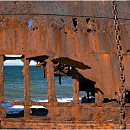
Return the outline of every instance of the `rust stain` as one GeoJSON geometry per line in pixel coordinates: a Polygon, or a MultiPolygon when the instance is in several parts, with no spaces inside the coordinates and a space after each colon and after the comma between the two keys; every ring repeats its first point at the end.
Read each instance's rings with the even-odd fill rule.
{"type": "MultiPolygon", "coordinates": [[[[117,77],[120,77],[117,56],[117,51],[115,43],[115,38],[114,27],[112,23],[113,20],[111,3],[108,1],[95,1],[89,2],[85,1],[75,2],[47,2],[42,1],[36,2],[31,1],[27,2],[21,2],[17,1],[15,2],[0,2],[0,74],[0,128],[15,128],[50,129],[119,129],[119,112],[120,106],[117,101],[119,97],[119,81],[117,77]],[[16,60],[18,57],[8,58],[4,55],[23,55],[19,58],[23,61],[24,65],[22,73],[24,77],[24,100],[20,101],[11,101],[10,105],[24,105],[23,117],[14,118],[16,117],[7,118],[6,110],[1,104],[4,101],[3,62],[9,59],[16,60]],[[29,89],[29,64],[31,60],[35,60],[38,62],[37,67],[42,67],[44,76],[47,76],[48,90],[47,96],[48,102],[37,102],[30,100],[29,89]],[[59,82],[61,85],[61,76],[72,76],[73,86],[73,102],[66,103],[62,102],[63,103],[58,102],[55,93],[54,76],[59,76],[59,82]],[[96,97],[92,103],[90,99],[83,98],[81,103],[79,103],[79,91],[85,91],[89,96],[89,91],[96,97]],[[48,109],[41,110],[46,115],[42,116],[33,116],[33,112],[39,112],[40,110],[31,109],[31,105],[40,105],[44,106],[48,109]],[[30,28],[28,23],[31,19],[34,22],[30,28]]],[[[120,24],[120,33],[126,43],[122,42],[123,47],[122,51],[125,61],[124,65],[129,70],[130,68],[127,61],[130,59],[130,55],[129,28],[130,21],[129,18],[129,5],[126,1],[120,2],[117,5],[120,24]],[[127,13],[128,18],[125,17],[127,13]]],[[[127,99],[125,120],[127,129],[130,129],[129,118],[130,113],[129,94],[127,99]]],[[[126,87],[128,94],[130,91],[130,81],[126,81],[126,87]]],[[[126,70],[125,74],[128,80],[130,76],[129,71],[126,70]]]]}

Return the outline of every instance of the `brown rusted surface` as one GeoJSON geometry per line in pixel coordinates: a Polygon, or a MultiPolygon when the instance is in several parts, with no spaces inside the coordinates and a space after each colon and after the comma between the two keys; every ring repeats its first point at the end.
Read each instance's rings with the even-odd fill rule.
{"type": "Polygon", "coordinates": [[[79,103],[79,78],[78,80],[79,76],[78,78],[78,73],[76,69],[74,68],[72,68],[71,72],[73,84],[73,102],[75,103],[79,103]]]}
{"type": "Polygon", "coordinates": [[[54,68],[53,63],[50,59],[50,58],[46,60],[47,64],[46,63],[47,77],[48,88],[49,87],[48,89],[47,98],[49,102],[56,102],[57,101],[55,93],[54,77],[54,68]]]}
{"type": "MultiPolygon", "coordinates": [[[[120,80],[120,74],[117,55],[117,50],[115,42],[115,35],[113,23],[112,8],[110,1],[83,2],[43,2],[45,1],[37,2],[21,2],[0,2],[0,103],[3,101],[3,61],[10,59],[3,56],[6,55],[24,55],[20,58],[24,63],[23,71],[24,79],[24,100],[16,102],[11,101],[11,105],[24,105],[24,117],[16,119],[5,118],[5,109],[2,108],[0,104],[0,115],[4,115],[1,120],[1,125],[6,128],[47,128],[45,129],[54,128],[60,129],[69,128],[80,128],[84,129],[89,128],[111,128],[115,129],[119,127],[118,121],[119,117],[119,104],[115,101],[114,103],[111,101],[118,99],[119,91],[121,85],[120,80]],[[43,73],[47,77],[48,89],[47,97],[48,103],[31,101],[29,95],[29,64],[30,60],[35,60],[38,62],[42,63],[43,73]],[[60,103],[56,100],[54,81],[54,74],[59,76],[59,81],[61,84],[61,76],[64,75],[66,76],[70,74],[72,75],[73,83],[73,103],[60,103]],[[87,88],[87,93],[89,93],[90,89],[93,89],[95,98],[95,103],[79,103],[79,90],[84,88],[82,85],[81,77],[84,77],[87,88]],[[48,111],[47,117],[34,117],[30,115],[30,107],[33,105],[42,105],[46,107],[48,111]],[[32,26],[28,27],[29,20],[32,20],[32,26]],[[103,102],[105,98],[112,102],[103,102]],[[63,70],[63,74],[60,70],[63,65],[63,70]],[[87,80],[92,80],[92,84],[87,80]]],[[[123,59],[125,78],[125,88],[130,91],[130,43],[129,45],[130,37],[130,1],[117,2],[118,16],[122,47],[123,59]]],[[[130,114],[130,107],[127,103],[125,120],[126,124],[126,128],[130,128],[129,122],[130,114]]]]}
{"type": "MultiPolygon", "coordinates": [[[[55,128],[60,129],[67,128],[69,129],[75,127],[75,129],[80,128],[84,129],[89,128],[93,129],[98,128],[102,129],[103,128],[115,129],[119,128],[118,120],[119,116],[119,111],[120,107],[116,106],[116,107],[111,105],[100,107],[96,107],[91,105],[87,106],[85,105],[87,104],[78,104],[73,106],[69,105],[71,106],[65,105],[68,103],[64,103],[64,106],[62,103],[58,105],[51,105],[48,107],[48,110],[52,110],[53,109],[55,111],[51,111],[46,117],[32,116],[28,119],[30,120],[25,120],[25,118],[9,119],[3,119],[2,122],[2,126],[6,128],[37,128],[41,129],[45,128],[46,129],[55,128]]],[[[127,119],[127,126],[128,130],[130,128],[129,123],[129,119],[127,119]]],[[[128,118],[130,117],[125,116],[128,118]]]]}
{"type": "Polygon", "coordinates": [[[0,55],[0,106],[2,101],[3,103],[4,99],[4,88],[3,77],[4,75],[3,74],[3,70],[4,56],[2,55],[0,55]]]}
{"type": "Polygon", "coordinates": [[[0,55],[0,120],[6,116],[6,108],[5,108],[1,106],[1,102],[5,101],[4,100],[4,89],[3,76],[4,76],[3,73],[3,66],[4,56],[2,55],[0,55]]]}
{"type": "Polygon", "coordinates": [[[26,59],[26,56],[23,60],[24,64],[23,71],[22,71],[24,78],[24,103],[25,101],[24,108],[24,117],[27,118],[30,114],[30,107],[27,103],[30,101],[29,90],[29,61],[30,63],[29,59],[26,59]]]}
{"type": "MultiPolygon", "coordinates": [[[[51,55],[52,59],[63,57],[67,57],[71,59],[79,61],[91,67],[93,69],[85,71],[81,70],[79,71],[87,78],[96,82],[98,86],[104,93],[105,98],[115,98],[115,92],[118,92],[118,86],[120,86],[118,75],[119,75],[118,64],[114,64],[118,62],[116,54],[117,51],[114,42],[115,38],[114,34],[113,17],[111,11],[112,11],[111,2],[59,2],[61,3],[54,2],[53,4],[50,2],[1,2],[1,38],[1,54],[14,54],[25,55],[28,57],[33,57],[43,55],[51,55]],[[73,18],[77,17],[77,25],[78,26],[74,27],[73,22],[73,18]],[[32,24],[31,31],[29,30],[28,23],[31,19],[33,20],[32,24]],[[113,90],[114,85],[114,91],[110,94],[109,90],[113,90]],[[11,5],[11,12],[10,9],[9,5],[11,5]],[[78,11],[80,7],[82,10],[78,11]],[[76,28],[79,31],[75,31],[76,28]],[[88,19],[88,22],[85,21],[88,19]]],[[[128,51],[130,47],[129,42],[129,2],[117,2],[118,6],[119,13],[120,28],[123,45],[124,62],[126,79],[125,84],[128,90],[130,82],[128,78],[130,74],[129,70],[129,53],[128,51]],[[124,9],[122,6],[123,3],[124,9]]]]}

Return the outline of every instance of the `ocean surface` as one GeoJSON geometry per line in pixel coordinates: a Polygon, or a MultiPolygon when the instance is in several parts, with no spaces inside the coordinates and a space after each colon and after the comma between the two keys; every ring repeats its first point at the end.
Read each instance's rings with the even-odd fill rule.
{"type": "MultiPolygon", "coordinates": [[[[24,86],[23,81],[24,83],[24,78],[22,72],[23,66],[4,66],[4,101],[1,105],[7,108],[7,113],[16,113],[22,110],[23,110],[23,106],[12,106],[10,105],[9,101],[13,100],[17,101],[25,99],[24,98],[24,86]]],[[[29,70],[30,76],[30,99],[36,101],[47,102],[47,95],[48,87],[47,83],[46,78],[43,77],[43,72],[41,67],[30,66],[29,70]]],[[[61,81],[61,86],[59,83],[59,77],[55,77],[55,92],[58,102],[72,102],[73,100],[73,90],[72,77],[70,76],[64,77],[66,76],[62,76],[61,81]]],[[[79,92],[79,102],[81,102],[81,98],[84,96],[88,96],[86,94],[86,92],[79,92]]],[[[31,106],[34,108],[45,107],[43,106],[31,106]]]]}

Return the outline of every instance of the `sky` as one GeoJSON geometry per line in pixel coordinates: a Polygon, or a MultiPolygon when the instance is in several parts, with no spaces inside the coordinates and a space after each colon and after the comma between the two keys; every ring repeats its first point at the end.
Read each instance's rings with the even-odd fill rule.
{"type": "MultiPolygon", "coordinates": [[[[4,66],[23,66],[23,62],[20,60],[7,60],[4,62],[4,66]]],[[[7,57],[21,57],[21,55],[4,55],[7,57]]],[[[36,62],[32,60],[30,63],[30,65],[36,65],[36,62]]]]}
{"type": "MultiPolygon", "coordinates": [[[[4,62],[4,66],[23,66],[23,62],[20,60],[7,60],[4,62]]],[[[11,57],[21,57],[21,55],[6,55],[4,56],[11,57]]],[[[31,21],[28,21],[28,27],[29,27],[31,27],[33,20],[29,20],[31,21]]],[[[36,65],[36,62],[35,61],[31,61],[30,64],[31,65],[36,65]]],[[[30,32],[32,30],[29,28],[30,32]]]]}

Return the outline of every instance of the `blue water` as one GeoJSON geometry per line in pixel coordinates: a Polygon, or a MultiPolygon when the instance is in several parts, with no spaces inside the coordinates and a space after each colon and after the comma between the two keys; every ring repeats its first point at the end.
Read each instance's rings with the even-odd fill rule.
{"type": "MultiPolygon", "coordinates": [[[[11,106],[9,102],[9,101],[13,100],[17,101],[22,100],[24,100],[24,86],[23,81],[24,83],[24,78],[22,72],[23,66],[4,66],[4,102],[2,102],[2,106],[6,108],[7,108],[7,113],[16,113],[22,110],[23,110],[23,106],[11,106]]],[[[47,79],[43,77],[43,72],[41,67],[30,66],[29,71],[30,77],[30,99],[36,101],[46,101],[47,103],[47,97],[48,85],[46,80],[47,79]]],[[[73,102],[73,90],[72,77],[70,76],[64,77],[66,76],[62,76],[61,81],[61,86],[59,83],[59,77],[55,77],[55,92],[58,102],[73,102]]],[[[86,96],[86,92],[79,92],[79,102],[81,102],[81,98],[84,96],[86,96]]],[[[38,107],[40,106],[36,106],[37,108],[38,107]]],[[[35,107],[35,106],[31,106],[34,107],[35,107]]]]}
{"type": "MultiPolygon", "coordinates": [[[[23,81],[24,83],[24,78],[22,72],[23,67],[21,66],[4,66],[4,99],[5,101],[16,100],[23,100],[24,98],[24,86],[23,81]]],[[[29,70],[30,76],[30,96],[31,100],[37,100],[35,101],[42,100],[46,100],[47,98],[48,85],[47,84],[46,78],[43,77],[43,72],[41,67],[30,66],[29,70]]],[[[55,93],[58,99],[59,98],[72,98],[73,96],[73,90],[72,77],[70,76],[64,77],[66,76],[62,76],[61,80],[62,82],[61,86],[59,83],[59,77],[55,77],[55,93]]]]}

